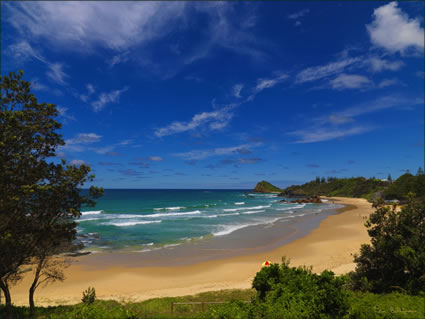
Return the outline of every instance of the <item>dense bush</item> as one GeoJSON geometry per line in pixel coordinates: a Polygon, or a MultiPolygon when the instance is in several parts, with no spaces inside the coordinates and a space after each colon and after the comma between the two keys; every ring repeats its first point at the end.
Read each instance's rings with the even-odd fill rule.
{"type": "Polygon", "coordinates": [[[383,196],[386,199],[390,200],[395,199],[402,200],[407,200],[408,194],[413,192],[416,196],[425,198],[425,174],[420,174],[415,176],[411,174],[407,173],[400,177],[385,189],[383,196]]]}
{"type": "Polygon", "coordinates": [[[391,208],[385,206],[382,200],[374,203],[376,211],[371,214],[366,224],[372,244],[363,244],[359,254],[354,259],[357,264],[356,271],[352,275],[355,284],[355,288],[379,293],[384,293],[396,290],[406,291],[413,294],[417,294],[425,289],[425,206],[424,199],[411,197],[406,207],[401,208],[399,213],[395,207],[391,208]]]}
{"type": "Polygon", "coordinates": [[[373,178],[367,179],[363,177],[358,177],[356,178],[344,178],[340,179],[334,178],[328,178],[326,182],[324,179],[319,179],[300,185],[291,186],[284,189],[281,195],[290,197],[293,196],[309,196],[318,195],[333,196],[356,197],[361,197],[369,199],[377,192],[383,190],[389,183],[373,178]]]}

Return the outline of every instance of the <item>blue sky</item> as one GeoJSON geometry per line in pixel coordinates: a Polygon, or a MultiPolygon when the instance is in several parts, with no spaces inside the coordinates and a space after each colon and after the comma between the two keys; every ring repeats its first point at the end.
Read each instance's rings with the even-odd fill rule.
{"type": "Polygon", "coordinates": [[[318,176],[352,177],[357,176],[386,178],[390,173],[394,179],[409,169],[414,174],[419,166],[424,166],[424,2],[418,2],[184,2],[2,2],[2,73],[23,69],[26,79],[33,82],[33,91],[40,101],[57,104],[66,146],[58,150],[57,156],[75,164],[88,163],[96,175],[95,184],[107,188],[252,188],[257,181],[264,179],[281,186],[308,181],[318,176]]]}

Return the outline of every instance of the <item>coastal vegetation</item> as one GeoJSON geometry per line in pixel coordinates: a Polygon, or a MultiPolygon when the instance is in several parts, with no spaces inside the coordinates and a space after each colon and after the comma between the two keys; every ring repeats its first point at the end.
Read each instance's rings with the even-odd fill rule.
{"type": "Polygon", "coordinates": [[[301,185],[293,185],[283,189],[280,195],[287,197],[301,197],[324,196],[334,196],[364,198],[370,200],[376,199],[380,197],[386,200],[392,200],[407,201],[409,193],[413,193],[420,197],[425,197],[425,175],[421,167],[419,168],[417,174],[413,175],[408,172],[402,175],[394,181],[390,177],[385,180],[377,179],[373,177],[368,179],[363,177],[341,178],[330,177],[326,178],[322,178],[318,177],[314,180],[301,185]]]}
{"type": "Polygon", "coordinates": [[[94,206],[94,199],[102,194],[102,189],[91,187],[87,195],[81,195],[81,188],[85,183],[93,180],[94,176],[90,174],[90,168],[85,165],[67,165],[65,160],[54,160],[58,148],[64,145],[64,141],[58,131],[62,126],[56,119],[59,114],[55,105],[38,102],[36,97],[31,92],[31,83],[22,79],[23,71],[0,77],[1,100],[0,105],[0,195],[0,287],[4,295],[7,309],[11,309],[12,301],[10,287],[21,279],[24,272],[33,271],[34,278],[29,291],[30,317],[35,315],[34,293],[41,284],[64,279],[62,269],[68,262],[62,258],[56,258],[57,254],[74,249],[73,241],[76,233],[76,225],[75,218],[79,216],[81,207],[86,206],[94,206]]]}

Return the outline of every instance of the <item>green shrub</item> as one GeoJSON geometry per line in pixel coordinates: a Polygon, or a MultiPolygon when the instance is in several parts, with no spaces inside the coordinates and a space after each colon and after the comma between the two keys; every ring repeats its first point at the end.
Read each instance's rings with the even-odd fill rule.
{"type": "Polygon", "coordinates": [[[345,290],[342,287],[345,281],[341,278],[335,277],[333,273],[329,271],[324,271],[319,275],[312,273],[311,269],[304,267],[289,267],[289,262],[284,257],[281,265],[273,264],[269,267],[264,267],[256,275],[253,282],[253,286],[257,291],[257,297],[253,304],[255,314],[262,318],[337,318],[346,314],[348,307],[345,290]]]}
{"type": "Polygon", "coordinates": [[[91,304],[95,302],[96,300],[96,295],[95,288],[91,287],[87,287],[89,288],[84,291],[83,290],[83,295],[82,299],[81,299],[84,304],[91,304]]]}

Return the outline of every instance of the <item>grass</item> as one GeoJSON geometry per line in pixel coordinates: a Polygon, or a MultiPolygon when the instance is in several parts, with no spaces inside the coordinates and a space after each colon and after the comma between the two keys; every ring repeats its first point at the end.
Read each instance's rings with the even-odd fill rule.
{"type": "MultiPolygon", "coordinates": [[[[71,306],[37,307],[37,318],[48,318],[53,319],[66,318],[103,319],[124,318],[133,319],[138,318],[142,319],[149,318],[155,319],[198,318],[206,315],[202,312],[201,305],[174,305],[174,314],[171,314],[171,302],[204,302],[242,300],[249,300],[255,296],[255,290],[251,289],[241,290],[234,289],[209,292],[179,297],[156,298],[140,302],[130,302],[122,303],[111,300],[98,300],[91,305],[87,305],[82,303],[71,306]]],[[[425,319],[425,298],[421,296],[411,296],[399,293],[385,294],[378,294],[355,292],[348,291],[348,297],[350,306],[349,315],[345,318],[356,319],[367,319],[371,318],[382,319],[425,319]]],[[[28,307],[13,307],[14,318],[28,318],[28,307]]],[[[223,305],[205,305],[205,312],[214,308],[226,307],[223,305]]],[[[0,308],[0,316],[2,319],[2,308],[0,308]]]]}

